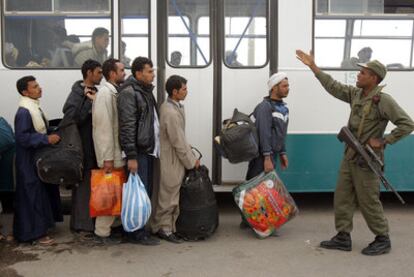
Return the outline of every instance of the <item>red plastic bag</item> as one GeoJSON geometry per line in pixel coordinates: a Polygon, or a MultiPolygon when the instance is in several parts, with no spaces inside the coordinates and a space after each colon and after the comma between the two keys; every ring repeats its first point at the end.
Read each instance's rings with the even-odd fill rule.
{"type": "Polygon", "coordinates": [[[121,211],[122,199],[122,187],[126,180],[125,173],[123,169],[114,169],[111,173],[107,174],[104,170],[92,170],[91,179],[91,195],[89,204],[91,217],[102,216],[116,216],[120,215],[121,211]]]}

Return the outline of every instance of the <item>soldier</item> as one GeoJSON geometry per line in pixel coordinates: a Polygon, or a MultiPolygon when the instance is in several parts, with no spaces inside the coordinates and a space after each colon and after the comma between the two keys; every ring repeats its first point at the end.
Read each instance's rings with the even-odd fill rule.
{"type": "MultiPolygon", "coordinates": [[[[356,87],[344,85],[336,81],[329,75],[320,70],[315,63],[313,54],[309,55],[300,50],[296,51],[297,58],[310,68],[327,92],[339,99],[351,105],[351,113],[348,124],[351,131],[362,145],[369,144],[383,159],[383,151],[386,144],[392,144],[411,133],[414,129],[414,123],[404,110],[400,107],[390,95],[382,92],[383,86],[379,86],[386,74],[386,69],[384,65],[376,60],[365,63],[359,63],[360,71],[357,78],[356,87]],[[385,127],[390,120],[396,127],[391,133],[384,136],[385,127]]],[[[321,242],[320,246],[324,248],[351,251],[352,245],[350,233],[352,229],[352,220],[355,208],[358,206],[371,231],[376,235],[375,240],[362,250],[362,254],[369,255],[378,255],[388,253],[391,249],[388,223],[384,215],[382,204],[379,198],[380,190],[380,180],[368,167],[366,163],[350,148],[346,146],[343,160],[340,167],[334,198],[335,224],[338,232],[331,240],[321,242]]]]}

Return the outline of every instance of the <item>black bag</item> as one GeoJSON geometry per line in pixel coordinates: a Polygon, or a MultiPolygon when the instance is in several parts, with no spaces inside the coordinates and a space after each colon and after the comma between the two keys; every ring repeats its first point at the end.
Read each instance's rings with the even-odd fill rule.
{"type": "Polygon", "coordinates": [[[188,170],[181,187],[180,192],[180,214],[176,223],[177,232],[179,236],[186,240],[197,240],[204,239],[212,235],[217,228],[219,223],[218,212],[218,208],[211,181],[208,175],[208,170],[205,166],[201,166],[197,169],[188,170]]]}
{"type": "Polygon", "coordinates": [[[218,137],[214,139],[215,144],[217,149],[223,157],[228,159],[232,163],[236,163],[249,161],[255,158],[259,155],[259,141],[255,125],[250,118],[249,115],[242,113],[235,109],[232,118],[228,119],[223,122],[223,127],[218,137]]]}
{"type": "Polygon", "coordinates": [[[39,178],[45,183],[66,185],[74,185],[79,183],[83,177],[83,153],[81,140],[77,126],[74,122],[63,123],[63,120],[61,124],[58,128],[56,133],[61,137],[61,141],[55,145],[50,145],[43,147],[36,152],[35,157],[35,161],[37,168],[39,178]]]}

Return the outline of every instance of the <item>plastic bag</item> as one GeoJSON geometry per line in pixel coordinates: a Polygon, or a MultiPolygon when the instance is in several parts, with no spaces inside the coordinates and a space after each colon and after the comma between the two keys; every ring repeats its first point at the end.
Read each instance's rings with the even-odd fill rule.
{"type": "Polygon", "coordinates": [[[122,207],[121,216],[121,220],[123,227],[126,232],[132,232],[139,229],[143,228],[146,224],[151,214],[151,203],[147,193],[145,187],[140,178],[138,174],[134,174],[130,173],[127,183],[124,184],[123,191],[122,207]]]}
{"type": "Polygon", "coordinates": [[[275,171],[272,171],[266,174],[263,173],[233,189],[233,194],[235,201],[241,212],[244,218],[250,226],[260,238],[268,237],[284,224],[298,214],[298,208],[281,180],[275,171]]]}
{"type": "Polygon", "coordinates": [[[125,173],[123,169],[117,169],[108,174],[103,170],[92,170],[91,179],[91,193],[89,205],[90,207],[90,217],[103,216],[115,216],[120,215],[121,211],[122,197],[122,186],[126,179],[125,173]]]}

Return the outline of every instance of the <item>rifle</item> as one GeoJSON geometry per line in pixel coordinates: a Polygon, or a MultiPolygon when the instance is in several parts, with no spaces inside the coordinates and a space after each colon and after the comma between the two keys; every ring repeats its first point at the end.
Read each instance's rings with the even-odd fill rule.
{"type": "Polygon", "coordinates": [[[376,155],[374,151],[368,144],[364,147],[355,137],[349,129],[348,127],[342,127],[337,137],[341,142],[345,142],[348,146],[363,158],[368,165],[371,170],[379,177],[382,183],[387,190],[391,190],[395,194],[402,204],[405,204],[405,202],[398,192],[392,186],[385,177],[382,169],[384,165],[380,158],[376,155]]]}

